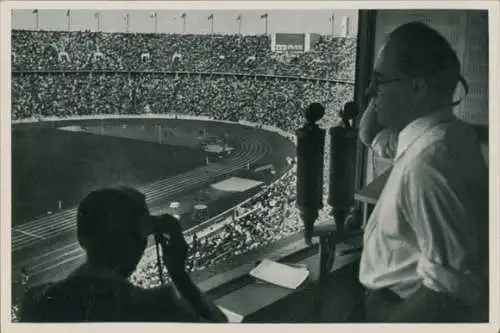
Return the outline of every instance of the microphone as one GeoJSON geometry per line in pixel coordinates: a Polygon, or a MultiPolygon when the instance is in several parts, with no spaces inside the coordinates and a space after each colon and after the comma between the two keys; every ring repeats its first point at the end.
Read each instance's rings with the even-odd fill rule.
{"type": "Polygon", "coordinates": [[[303,224],[305,229],[304,237],[307,244],[311,244],[314,223],[318,216],[318,212],[323,206],[322,202],[323,188],[323,171],[325,130],[320,128],[317,123],[325,114],[324,107],[319,103],[312,103],[303,113],[307,123],[296,131],[297,143],[296,151],[297,153],[297,196],[296,205],[299,217],[303,224]]]}
{"type": "Polygon", "coordinates": [[[343,125],[330,128],[330,157],[329,190],[328,204],[331,208],[331,215],[334,217],[338,235],[341,235],[344,229],[345,221],[355,203],[354,197],[355,189],[355,183],[357,143],[358,133],[356,129],[352,127],[349,121],[355,118],[358,113],[357,105],[353,102],[349,102],[345,104],[344,109],[340,114],[343,125]]]}
{"type": "Polygon", "coordinates": [[[353,128],[348,120],[355,119],[359,113],[359,110],[356,104],[352,101],[345,103],[343,110],[340,112],[340,116],[345,127],[349,129],[353,128]]]}

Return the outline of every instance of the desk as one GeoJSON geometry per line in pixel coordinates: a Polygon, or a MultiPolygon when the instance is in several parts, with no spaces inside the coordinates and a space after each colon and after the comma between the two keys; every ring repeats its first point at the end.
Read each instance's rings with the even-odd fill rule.
{"type": "MultiPolygon", "coordinates": [[[[319,268],[319,255],[316,253],[293,263],[305,265],[310,272],[309,280],[295,290],[285,288],[251,278],[249,283],[215,300],[216,304],[242,316],[244,323],[273,323],[312,322],[315,316],[314,312],[315,291],[319,268]]],[[[357,261],[360,256],[359,253],[336,257],[331,275],[334,279],[338,272],[357,261]]],[[[335,299],[334,294],[323,293],[326,299],[332,297],[336,304],[328,308],[336,308],[335,312],[339,313],[346,309],[344,296],[340,299],[335,299]]],[[[356,275],[351,272],[342,274],[342,279],[346,283],[331,283],[332,286],[339,286],[346,291],[345,285],[350,282],[357,283],[356,275]]],[[[352,245],[338,244],[337,253],[348,248],[352,248],[352,245]]],[[[343,322],[340,313],[337,318],[329,316],[330,322],[343,322]]]]}

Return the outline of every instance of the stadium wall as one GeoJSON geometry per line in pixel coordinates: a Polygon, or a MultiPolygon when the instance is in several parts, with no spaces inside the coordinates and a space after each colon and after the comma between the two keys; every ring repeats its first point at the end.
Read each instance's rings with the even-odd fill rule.
{"type": "Polygon", "coordinates": [[[162,74],[174,76],[176,75],[187,76],[220,76],[243,77],[250,78],[273,79],[292,80],[307,81],[326,82],[344,84],[354,85],[354,81],[346,79],[329,79],[304,76],[273,75],[265,74],[251,74],[232,72],[199,72],[177,71],[160,71],[156,70],[152,71],[131,71],[109,70],[80,70],[76,71],[64,70],[41,70],[37,71],[31,70],[22,71],[14,70],[10,72],[12,75],[31,74],[48,74],[46,75],[55,74],[103,74],[107,73],[118,74],[140,75],[149,74],[162,74]]]}
{"type": "Polygon", "coordinates": [[[249,127],[267,130],[281,135],[289,140],[296,145],[295,139],[295,135],[273,126],[254,123],[246,121],[240,121],[236,123],[231,121],[222,120],[211,118],[207,116],[195,116],[176,114],[160,114],[150,113],[152,114],[130,115],[85,115],[66,117],[62,118],[58,117],[31,118],[12,120],[11,125],[15,126],[23,124],[33,124],[39,122],[50,122],[87,120],[130,119],[173,119],[198,120],[216,122],[230,124],[239,124],[249,127]]]}

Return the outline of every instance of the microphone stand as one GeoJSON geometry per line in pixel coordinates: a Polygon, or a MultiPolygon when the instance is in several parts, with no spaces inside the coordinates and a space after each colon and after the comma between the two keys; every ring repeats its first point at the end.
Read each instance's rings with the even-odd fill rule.
{"type": "Polygon", "coordinates": [[[319,237],[319,275],[314,296],[314,310],[318,320],[321,320],[321,313],[324,297],[323,291],[329,274],[333,268],[337,244],[343,240],[346,221],[350,216],[354,205],[354,197],[356,149],[358,135],[356,130],[351,126],[349,120],[355,118],[357,113],[354,103],[350,102],[345,105],[344,110],[341,114],[343,124],[330,129],[331,146],[330,151],[330,175],[328,204],[332,208],[330,215],[334,218],[323,221],[318,225],[314,226],[319,210],[322,206],[323,150],[317,151],[316,147],[324,148],[324,130],[320,130],[318,126],[311,126],[312,119],[316,121],[323,117],[311,117],[311,114],[316,114],[311,105],[306,112],[307,125],[297,131],[297,153],[298,157],[297,182],[297,205],[299,216],[304,224],[306,242],[313,237],[319,237]],[[310,173],[316,173],[321,176],[321,180],[317,179],[310,173]],[[314,158],[313,154],[320,155],[314,158]]]}
{"type": "MultiPolygon", "coordinates": [[[[160,233],[155,233],[154,236],[156,253],[157,261],[157,268],[160,281],[162,285],[166,285],[163,270],[163,266],[162,257],[160,253],[160,247],[164,245],[167,241],[164,235],[160,233]]],[[[193,263],[193,267],[190,269],[193,270],[194,268],[194,261],[193,263]]],[[[193,242],[195,238],[197,241],[197,239],[196,235],[193,240],[193,242]]]]}
{"type": "Polygon", "coordinates": [[[160,253],[160,245],[161,243],[162,245],[165,240],[164,236],[161,234],[155,233],[154,235],[156,252],[157,260],[157,267],[161,285],[165,285],[165,283],[163,273],[163,267],[161,258],[160,253]]]}

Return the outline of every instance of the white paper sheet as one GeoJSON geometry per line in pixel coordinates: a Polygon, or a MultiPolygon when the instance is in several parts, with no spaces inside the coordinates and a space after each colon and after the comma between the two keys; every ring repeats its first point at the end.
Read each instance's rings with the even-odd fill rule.
{"type": "Polygon", "coordinates": [[[305,281],[309,275],[309,271],[305,268],[296,268],[266,259],[264,259],[259,265],[252,270],[249,274],[258,279],[287,288],[295,289],[305,281]]]}
{"type": "Polygon", "coordinates": [[[228,322],[231,323],[241,323],[244,317],[219,305],[217,305],[221,311],[225,314],[228,319],[228,322]]]}

